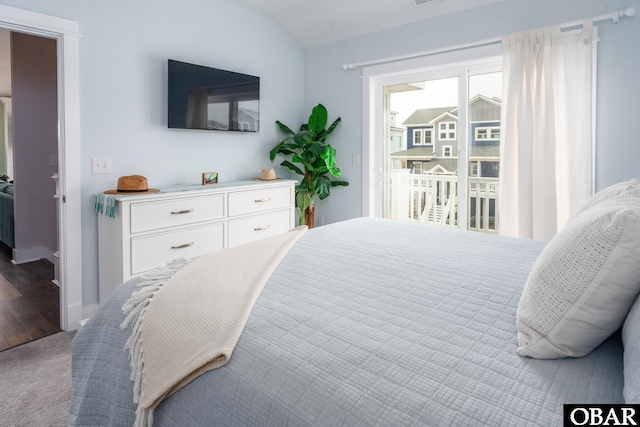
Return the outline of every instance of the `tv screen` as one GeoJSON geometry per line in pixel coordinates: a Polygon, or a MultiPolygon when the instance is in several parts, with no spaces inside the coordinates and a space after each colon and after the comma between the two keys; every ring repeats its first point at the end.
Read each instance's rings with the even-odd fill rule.
{"type": "Polygon", "coordinates": [[[259,77],[172,60],[168,60],[168,128],[216,130],[247,132],[259,132],[259,113],[260,81],[259,77]]]}

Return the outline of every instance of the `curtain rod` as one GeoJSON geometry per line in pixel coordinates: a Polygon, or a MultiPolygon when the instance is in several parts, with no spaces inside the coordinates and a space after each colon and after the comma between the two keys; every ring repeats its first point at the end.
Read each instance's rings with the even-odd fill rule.
{"type": "MultiPolygon", "coordinates": [[[[503,37],[495,37],[497,38],[486,39],[474,42],[456,45],[443,48],[390,57],[374,60],[352,63],[344,63],[342,66],[343,70],[356,70],[358,67],[386,63],[443,53],[466,49],[491,45],[501,43],[503,37]]],[[[636,11],[636,7],[632,6],[624,10],[619,10],[606,14],[593,17],[593,22],[599,22],[611,19],[613,23],[618,23],[622,17],[626,16],[631,17],[635,15],[636,11]]],[[[578,26],[582,24],[582,20],[578,20],[559,25],[562,29],[578,26]]]]}

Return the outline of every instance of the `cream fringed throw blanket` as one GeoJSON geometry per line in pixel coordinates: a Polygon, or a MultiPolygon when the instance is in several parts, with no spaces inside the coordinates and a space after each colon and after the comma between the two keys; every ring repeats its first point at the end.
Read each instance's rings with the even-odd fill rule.
{"type": "Polygon", "coordinates": [[[148,276],[138,285],[141,289],[133,294],[122,308],[127,316],[121,328],[134,327],[127,345],[131,355],[132,377],[134,384],[134,402],[138,404],[135,426],[151,426],[153,422],[153,411],[160,402],[203,373],[227,364],[252,309],[266,282],[289,250],[305,232],[307,228],[303,226],[282,234],[236,247],[210,253],[188,262],[184,259],[176,261],[148,276]]]}

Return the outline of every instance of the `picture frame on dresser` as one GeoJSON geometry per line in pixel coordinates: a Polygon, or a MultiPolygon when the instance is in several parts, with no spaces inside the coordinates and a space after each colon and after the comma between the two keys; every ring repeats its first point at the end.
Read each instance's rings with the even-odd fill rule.
{"type": "Polygon", "coordinates": [[[219,176],[218,172],[203,172],[202,175],[202,185],[211,185],[218,184],[218,180],[219,176]]]}

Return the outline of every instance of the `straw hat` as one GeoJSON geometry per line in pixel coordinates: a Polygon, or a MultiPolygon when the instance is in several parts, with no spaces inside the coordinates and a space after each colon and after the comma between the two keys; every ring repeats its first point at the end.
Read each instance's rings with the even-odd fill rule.
{"type": "Polygon", "coordinates": [[[133,175],[129,176],[122,176],[118,178],[117,186],[117,190],[109,190],[103,192],[106,194],[132,194],[155,193],[160,191],[157,189],[149,189],[147,180],[144,176],[138,175],[133,175]]]}
{"type": "Polygon", "coordinates": [[[275,170],[272,168],[268,170],[266,169],[262,169],[260,176],[260,177],[255,180],[266,181],[277,180],[276,174],[275,170]]]}

